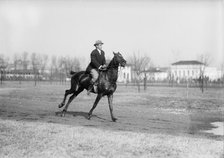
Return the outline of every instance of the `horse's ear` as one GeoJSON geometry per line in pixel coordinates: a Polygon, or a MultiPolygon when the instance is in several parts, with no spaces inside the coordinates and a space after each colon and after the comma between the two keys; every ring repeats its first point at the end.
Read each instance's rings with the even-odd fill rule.
{"type": "Polygon", "coordinates": [[[114,55],[117,53],[113,52],[114,55]]]}

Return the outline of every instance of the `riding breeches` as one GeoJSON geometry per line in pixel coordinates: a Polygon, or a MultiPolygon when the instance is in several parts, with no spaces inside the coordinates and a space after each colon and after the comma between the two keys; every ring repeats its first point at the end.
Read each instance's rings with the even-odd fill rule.
{"type": "Polygon", "coordinates": [[[92,76],[92,81],[95,82],[96,82],[96,81],[98,78],[99,74],[97,70],[93,69],[90,71],[90,73],[92,76]]]}

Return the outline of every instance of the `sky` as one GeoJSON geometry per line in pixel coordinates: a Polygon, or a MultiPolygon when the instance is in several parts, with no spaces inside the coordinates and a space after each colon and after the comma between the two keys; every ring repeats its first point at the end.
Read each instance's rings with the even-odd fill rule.
{"type": "Polygon", "coordinates": [[[224,2],[221,0],[199,0],[195,1],[175,0],[157,0],[159,1],[152,0],[120,0],[122,1],[114,0],[91,0],[77,0],[73,1],[51,0],[12,1],[0,0],[0,53],[11,57],[16,53],[21,53],[25,51],[31,53],[35,52],[44,54],[62,56],[74,56],[80,58],[82,67],[86,67],[90,59],[90,54],[94,47],[93,45],[97,39],[104,42],[103,49],[106,53],[106,57],[110,59],[113,57],[113,51],[119,52],[128,60],[134,53],[138,53],[143,56],[146,55],[150,57],[155,66],[169,66],[170,64],[179,60],[193,60],[197,59],[199,54],[206,54],[210,56],[211,60],[211,66],[219,67],[220,64],[224,62],[224,2]]]}

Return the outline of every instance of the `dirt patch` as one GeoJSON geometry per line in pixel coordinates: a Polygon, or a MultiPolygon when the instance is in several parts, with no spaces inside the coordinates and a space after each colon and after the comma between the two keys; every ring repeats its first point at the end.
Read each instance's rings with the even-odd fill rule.
{"type": "Polygon", "coordinates": [[[220,135],[224,136],[224,122],[214,122],[210,124],[214,127],[210,130],[205,131],[203,132],[210,133],[211,133],[215,135],[220,135]]]}

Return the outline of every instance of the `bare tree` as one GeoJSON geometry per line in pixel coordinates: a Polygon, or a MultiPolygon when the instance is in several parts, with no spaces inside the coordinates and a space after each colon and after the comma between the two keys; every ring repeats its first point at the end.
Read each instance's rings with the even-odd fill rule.
{"type": "Polygon", "coordinates": [[[14,54],[13,60],[14,70],[17,70],[18,64],[18,58],[19,60],[18,54],[14,54]]]}
{"type": "Polygon", "coordinates": [[[22,58],[20,54],[14,54],[13,62],[14,68],[14,74],[18,74],[16,76],[16,80],[19,80],[19,84],[23,83],[22,82],[22,75],[21,77],[22,74],[22,70],[21,72],[22,68],[21,67],[23,63],[22,64],[22,59],[20,58],[22,58]]]}
{"type": "Polygon", "coordinates": [[[202,64],[200,68],[200,71],[199,82],[202,93],[204,92],[204,89],[205,85],[207,89],[207,83],[209,79],[208,76],[205,76],[205,71],[207,66],[210,65],[211,61],[212,61],[210,55],[206,54],[200,54],[198,57],[198,59],[202,64]]]}
{"type": "Polygon", "coordinates": [[[51,84],[54,79],[56,75],[56,77],[57,77],[59,70],[59,64],[57,56],[53,55],[51,58],[50,71],[50,78],[51,84]]]}
{"type": "Polygon", "coordinates": [[[71,58],[69,57],[64,58],[66,59],[65,62],[66,60],[65,67],[66,74],[68,77],[69,72],[72,71],[80,71],[80,63],[78,58],[74,57],[71,58]]]}
{"type": "Polygon", "coordinates": [[[58,58],[58,62],[59,76],[60,82],[63,83],[63,81],[66,77],[65,78],[66,74],[66,58],[61,56],[61,57],[58,58]]]}
{"type": "Polygon", "coordinates": [[[80,63],[78,58],[74,57],[67,56],[65,57],[60,57],[59,60],[59,64],[60,74],[63,75],[64,79],[65,78],[69,76],[69,72],[72,71],[80,71],[80,63]]]}
{"type": "Polygon", "coordinates": [[[146,70],[148,70],[150,66],[151,62],[151,58],[145,55],[146,56],[141,56],[139,52],[136,54],[137,53],[133,53],[133,54],[130,58],[130,62],[133,66],[133,69],[135,73],[135,77],[137,84],[138,88],[138,92],[140,92],[140,75],[144,73],[144,86],[146,90],[146,80],[147,82],[146,75],[146,70]]]}
{"type": "Polygon", "coordinates": [[[8,66],[9,58],[6,57],[2,54],[0,54],[0,66],[4,66],[7,67],[8,66]]]}
{"type": "Polygon", "coordinates": [[[224,81],[224,60],[223,63],[221,65],[221,81],[223,87],[224,81]]]}
{"type": "Polygon", "coordinates": [[[40,56],[37,55],[39,54],[33,53],[31,55],[31,63],[34,75],[34,79],[35,85],[36,86],[39,75],[40,65],[40,56]]]}
{"type": "Polygon", "coordinates": [[[44,76],[47,64],[48,60],[48,55],[44,54],[40,55],[39,58],[40,69],[40,73],[43,77],[44,76]]]}
{"type": "Polygon", "coordinates": [[[23,77],[22,77],[20,73],[19,77],[20,83],[21,85],[22,78],[25,79],[25,74],[28,68],[29,61],[28,58],[28,52],[24,52],[21,54],[16,54],[14,58],[17,60],[15,62],[16,66],[15,64],[16,70],[20,61],[20,64],[23,64],[21,65],[22,67],[22,72],[21,70],[18,72],[22,73],[23,77]]]}
{"type": "Polygon", "coordinates": [[[28,69],[29,60],[28,59],[28,54],[29,56],[28,52],[23,52],[22,54],[22,58],[21,58],[23,66],[23,71],[24,71],[28,69]]]}
{"type": "Polygon", "coordinates": [[[8,64],[8,59],[3,56],[5,55],[0,54],[0,75],[1,85],[3,81],[5,76],[5,70],[8,64]]]}

